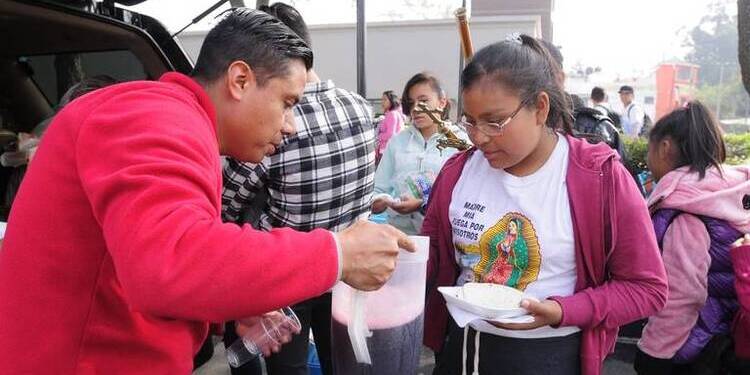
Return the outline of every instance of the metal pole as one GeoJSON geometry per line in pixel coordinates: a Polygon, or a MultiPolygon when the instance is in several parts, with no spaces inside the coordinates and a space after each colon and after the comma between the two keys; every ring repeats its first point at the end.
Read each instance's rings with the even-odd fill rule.
{"type": "Polygon", "coordinates": [[[462,94],[463,86],[462,88],[461,76],[465,63],[463,55],[459,46],[459,62],[458,83],[457,99],[456,112],[456,120],[460,119],[462,115],[462,109],[463,105],[462,94]]]}
{"type": "Polygon", "coordinates": [[[217,9],[229,0],[219,0],[213,5],[195,18],[187,25],[175,33],[170,36],[174,38],[188,28],[194,24],[196,24],[211,13],[217,9]]]}
{"type": "Polygon", "coordinates": [[[720,63],[720,69],[719,84],[717,96],[716,111],[716,119],[720,121],[721,106],[722,96],[723,74],[724,76],[724,65],[720,63]]]}
{"type": "Polygon", "coordinates": [[[365,9],[365,0],[356,0],[357,12],[357,33],[356,45],[357,67],[357,93],[364,98],[367,98],[366,79],[366,32],[365,9]]]}
{"type": "MultiPolygon", "coordinates": [[[[456,112],[456,119],[459,120],[462,115],[463,100],[462,99],[462,89],[461,76],[465,63],[465,61],[462,50],[461,42],[459,42],[459,60],[458,83],[457,99],[456,112]]],[[[466,0],[462,0],[462,7],[466,9],[466,0]]]]}

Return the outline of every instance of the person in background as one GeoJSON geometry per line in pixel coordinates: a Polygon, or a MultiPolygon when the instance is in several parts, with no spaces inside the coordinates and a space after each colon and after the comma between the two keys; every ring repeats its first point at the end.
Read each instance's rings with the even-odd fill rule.
{"type": "Polygon", "coordinates": [[[385,150],[389,140],[395,135],[400,132],[404,124],[404,116],[401,110],[401,105],[398,97],[393,91],[389,90],[383,93],[381,100],[381,104],[384,115],[384,118],[378,128],[378,138],[376,156],[376,164],[378,164],[385,150]]]}
{"type": "Polygon", "coordinates": [[[620,116],[615,112],[610,109],[608,102],[608,98],[603,88],[597,86],[592,89],[590,96],[592,107],[603,115],[609,117],[613,125],[621,132],[621,123],[620,116]]]}
{"type": "MultiPolygon", "coordinates": [[[[733,325],[733,335],[735,351],[735,355],[737,359],[736,374],[745,374],[750,373],[750,273],[746,272],[735,272],[735,287],[739,303],[738,312],[733,325]]],[[[746,270],[750,268],[750,234],[745,234],[744,238],[734,243],[733,247],[730,251],[731,258],[736,270],[742,269],[746,270]]],[[[750,194],[743,200],[743,206],[750,210],[750,194]]]]}
{"type": "MultiPolygon", "coordinates": [[[[572,126],[575,137],[584,137],[593,142],[604,142],[617,151],[620,158],[624,163],[627,158],[625,148],[613,119],[605,114],[601,114],[599,109],[592,108],[587,106],[585,101],[577,95],[565,92],[565,94],[570,100],[572,107],[574,120],[572,126]]],[[[537,39],[547,50],[550,56],[558,69],[556,75],[556,79],[561,87],[565,88],[565,78],[563,62],[563,57],[558,47],[552,43],[542,39],[537,39]]],[[[600,89],[594,88],[592,96],[599,97],[599,89],[603,99],[604,95],[604,91],[600,89]]]]}
{"type": "Polygon", "coordinates": [[[623,111],[620,115],[620,119],[625,135],[632,137],[636,137],[640,136],[644,123],[645,112],[641,106],[634,102],[634,91],[633,87],[626,85],[620,87],[618,92],[623,106],[623,111]]]}
{"type": "Polygon", "coordinates": [[[406,83],[402,97],[404,113],[410,114],[411,124],[403,131],[390,139],[376,172],[375,179],[374,200],[372,204],[372,213],[379,214],[388,209],[388,222],[408,234],[418,234],[422,225],[424,208],[427,203],[432,182],[444,163],[457,150],[450,148],[442,150],[437,149],[438,141],[442,136],[438,132],[438,125],[426,114],[413,112],[417,103],[425,103],[428,107],[437,111],[443,120],[447,120],[449,115],[448,100],[439,80],[431,74],[423,72],[415,75],[406,83]]]}
{"type": "Polygon", "coordinates": [[[620,325],[651,315],[663,307],[667,296],[666,276],[644,202],[634,182],[611,148],[602,143],[592,144],[572,136],[572,109],[559,80],[559,68],[546,49],[533,37],[520,34],[479,50],[461,74],[464,110],[462,123],[475,147],[447,160],[434,185],[422,232],[430,237],[424,343],[437,353],[436,374],[498,373],[499,369],[508,374],[601,375],[603,359],[613,350],[620,325]],[[469,282],[493,283],[515,288],[539,300],[525,300],[520,304],[535,318],[532,323],[505,324],[476,321],[462,329],[450,318],[444,301],[436,289],[442,286],[462,286],[469,282]]]}
{"type": "MultiPolygon", "coordinates": [[[[157,81],[136,81],[112,85],[75,99],[54,117],[28,170],[11,211],[0,260],[0,360],[4,374],[96,374],[191,374],[193,358],[207,335],[209,323],[240,319],[239,335],[259,323],[259,316],[329,291],[339,279],[363,291],[381,287],[393,272],[400,246],[413,251],[414,246],[406,235],[392,227],[362,221],[337,233],[322,229],[304,233],[285,228],[265,232],[221,221],[221,155],[256,163],[275,151],[284,134],[294,133],[288,119],[302,94],[313,55],[303,40],[281,22],[261,11],[239,8],[229,10],[206,36],[191,76],[169,71],[157,81]]],[[[283,331],[280,343],[263,348],[267,355],[291,338],[292,330],[283,331]]]]}
{"type": "Polygon", "coordinates": [[[603,88],[597,86],[593,88],[590,95],[590,99],[592,104],[592,108],[597,110],[604,115],[608,115],[610,110],[607,105],[606,100],[606,94],[603,88]]]}
{"type": "MultiPolygon", "coordinates": [[[[0,165],[7,167],[14,167],[8,182],[4,199],[7,205],[12,205],[19,187],[25,175],[27,165],[31,163],[38,148],[38,145],[44,133],[54,117],[54,115],[36,125],[31,133],[19,133],[17,140],[17,148],[13,151],[6,152],[0,155],[0,165]]],[[[56,107],[55,112],[59,112],[63,108],[70,102],[85,94],[104,87],[117,83],[115,79],[106,75],[98,75],[85,78],[74,84],[63,94],[56,107]]]]}
{"type": "MultiPolygon", "coordinates": [[[[285,136],[275,152],[260,163],[246,163],[230,157],[224,169],[224,187],[222,197],[222,213],[225,221],[240,223],[247,221],[246,214],[250,213],[249,221],[264,231],[269,231],[273,228],[289,227],[300,231],[309,231],[319,228],[335,231],[346,229],[357,220],[366,218],[372,195],[375,169],[374,160],[374,127],[371,108],[368,102],[357,94],[338,87],[331,80],[321,81],[312,66],[307,71],[307,81],[301,98],[292,111],[296,134],[285,136]]],[[[319,360],[324,374],[332,374],[330,333],[331,309],[331,293],[325,293],[292,306],[302,325],[301,334],[296,336],[277,353],[265,359],[268,375],[308,374],[307,364],[309,341],[309,331],[313,332],[319,360]]],[[[296,9],[282,2],[259,8],[281,21],[312,47],[312,43],[305,20],[296,9]]],[[[231,371],[234,375],[256,373],[257,361],[231,371]]],[[[237,337],[230,325],[225,332],[225,345],[230,346],[237,337]]]]}
{"type": "MultiPolygon", "coordinates": [[[[56,107],[56,112],[58,112],[69,103],[78,98],[90,92],[118,83],[116,79],[108,75],[94,75],[96,76],[87,77],[73,85],[66,91],[60,99],[56,107]]],[[[32,130],[32,134],[36,137],[41,139],[44,133],[51,122],[54,116],[41,122],[32,130]]]]}
{"type": "MultiPolygon", "coordinates": [[[[557,65],[557,69],[555,73],[555,78],[560,86],[564,89],[565,87],[566,75],[564,69],[564,58],[558,46],[551,42],[542,38],[538,38],[537,40],[548,52],[553,62],[557,65]]],[[[573,96],[566,92],[573,102],[573,110],[579,106],[584,106],[581,99],[576,96],[579,102],[577,103],[573,96]]]]}
{"type": "Polygon", "coordinates": [[[713,363],[720,365],[723,351],[718,349],[724,336],[730,336],[738,305],[738,294],[734,284],[736,274],[747,273],[750,267],[746,256],[739,256],[740,263],[730,261],[730,246],[750,231],[750,166],[735,167],[725,166],[726,149],[719,125],[710,110],[697,100],[659,119],[649,137],[648,166],[657,184],[648,201],[657,238],[668,275],[669,291],[666,307],[648,320],[638,345],[639,350],[635,365],[638,374],[693,374],[713,363]]]}

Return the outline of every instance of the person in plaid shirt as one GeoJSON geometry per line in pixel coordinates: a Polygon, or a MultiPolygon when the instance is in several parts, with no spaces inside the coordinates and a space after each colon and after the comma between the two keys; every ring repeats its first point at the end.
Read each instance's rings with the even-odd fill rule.
{"type": "MultiPolygon", "coordinates": [[[[374,184],[375,162],[375,133],[371,105],[359,95],[337,87],[330,80],[322,82],[311,68],[303,96],[293,110],[297,131],[296,135],[286,136],[275,153],[258,164],[244,163],[231,159],[227,160],[224,170],[224,188],[222,200],[223,220],[235,222],[251,221],[257,227],[266,230],[276,227],[290,227],[304,232],[321,227],[335,232],[368,215],[374,184]]],[[[327,293],[321,296],[295,305],[294,309],[302,324],[302,332],[275,354],[266,359],[269,374],[307,374],[307,356],[309,329],[312,328],[319,357],[324,373],[332,373],[330,339],[331,295],[327,293]]],[[[310,45],[310,38],[304,20],[293,7],[280,3],[260,8],[281,20],[310,45]]],[[[233,369],[233,374],[247,374],[257,371],[258,364],[251,364],[251,368],[233,369]]],[[[227,345],[233,343],[234,337],[224,338],[227,345]]],[[[226,329],[227,333],[234,334],[234,329],[226,329]]]]}

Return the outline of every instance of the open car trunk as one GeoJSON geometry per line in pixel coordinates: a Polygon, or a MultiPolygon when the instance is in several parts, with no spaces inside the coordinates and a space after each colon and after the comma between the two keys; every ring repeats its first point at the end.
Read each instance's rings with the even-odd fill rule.
{"type": "MultiPolygon", "coordinates": [[[[163,26],[153,18],[116,7],[112,2],[96,3],[84,0],[50,1],[0,0],[0,149],[0,153],[13,150],[16,144],[11,134],[23,132],[29,133],[42,122],[53,116],[64,93],[73,85],[85,78],[105,75],[121,81],[156,79],[166,72],[174,70],[188,74],[192,65],[186,54],[163,26]]],[[[0,167],[0,220],[5,221],[25,166],[15,167],[0,167]]],[[[117,1],[126,5],[133,5],[141,0],[117,1]]]]}

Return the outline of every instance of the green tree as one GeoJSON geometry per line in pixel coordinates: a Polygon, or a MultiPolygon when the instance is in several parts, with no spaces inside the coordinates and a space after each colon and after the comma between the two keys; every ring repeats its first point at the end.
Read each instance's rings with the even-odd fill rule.
{"type": "Polygon", "coordinates": [[[748,117],[750,114],[750,97],[744,88],[742,82],[739,78],[739,73],[737,68],[730,70],[727,68],[724,74],[732,78],[724,81],[722,85],[711,85],[705,84],[699,87],[694,93],[694,97],[708,106],[712,111],[717,112],[718,116],[723,119],[748,117]]]}
{"type": "Polygon", "coordinates": [[[742,48],[738,49],[742,29],[739,25],[740,21],[744,21],[742,7],[746,0],[740,0],[736,3],[729,0],[716,0],[710,5],[707,13],[696,26],[690,30],[686,44],[690,48],[685,58],[689,62],[700,65],[699,76],[699,87],[695,93],[695,97],[702,101],[722,119],[747,117],[750,110],[750,98],[743,88],[741,77],[739,59],[743,54],[742,48]],[[729,11],[737,3],[739,8],[738,16],[730,15],[729,11]]]}
{"type": "Polygon", "coordinates": [[[743,85],[748,93],[750,93],[750,0],[738,0],[738,34],[739,40],[738,44],[739,56],[739,61],[741,68],[743,85]]]}
{"type": "Polygon", "coordinates": [[[700,23],[690,30],[686,43],[690,49],[686,56],[687,61],[701,66],[699,74],[699,85],[714,85],[734,79],[738,79],[738,37],[737,16],[730,16],[727,12],[728,8],[732,3],[727,0],[717,0],[709,6],[709,13],[701,19],[700,23]],[[734,72],[732,76],[727,75],[729,71],[734,72]],[[724,73],[722,78],[722,69],[724,73]]]}

